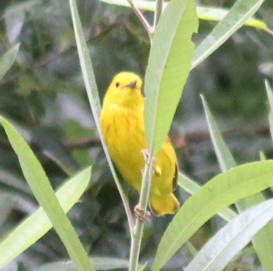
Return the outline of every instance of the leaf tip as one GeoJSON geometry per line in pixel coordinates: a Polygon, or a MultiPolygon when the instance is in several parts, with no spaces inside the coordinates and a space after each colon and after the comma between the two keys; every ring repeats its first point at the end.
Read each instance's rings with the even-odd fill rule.
{"type": "Polygon", "coordinates": [[[3,118],[0,114],[0,121],[3,125],[3,122],[5,122],[4,116],[3,118]]]}
{"type": "Polygon", "coordinates": [[[20,47],[20,43],[16,43],[13,48],[14,50],[18,51],[20,47]]]}

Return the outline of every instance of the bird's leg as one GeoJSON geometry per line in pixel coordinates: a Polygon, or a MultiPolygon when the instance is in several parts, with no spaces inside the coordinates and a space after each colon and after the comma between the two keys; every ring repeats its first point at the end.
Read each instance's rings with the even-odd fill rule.
{"type": "Polygon", "coordinates": [[[143,211],[145,210],[138,205],[137,204],[134,208],[134,211],[136,215],[140,220],[144,221],[148,220],[149,221],[146,216],[151,216],[151,213],[148,211],[143,211]]]}

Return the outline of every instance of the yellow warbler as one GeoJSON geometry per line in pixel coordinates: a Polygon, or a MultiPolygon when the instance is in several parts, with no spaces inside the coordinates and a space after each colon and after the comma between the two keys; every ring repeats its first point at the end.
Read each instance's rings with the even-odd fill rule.
{"type": "MultiPolygon", "coordinates": [[[[142,79],[137,75],[130,72],[121,72],[114,77],[110,85],[104,98],[102,110],[100,118],[103,134],[111,156],[115,164],[125,180],[127,181],[139,191],[141,190],[142,171],[145,165],[144,157],[141,152],[147,148],[144,132],[144,99],[141,93],[142,79]]],[[[154,165],[154,175],[152,179],[151,188],[149,199],[150,209],[157,215],[162,215],[175,212],[179,209],[180,205],[172,191],[176,188],[178,171],[177,158],[175,152],[169,138],[167,138],[155,158],[154,165]]]]}

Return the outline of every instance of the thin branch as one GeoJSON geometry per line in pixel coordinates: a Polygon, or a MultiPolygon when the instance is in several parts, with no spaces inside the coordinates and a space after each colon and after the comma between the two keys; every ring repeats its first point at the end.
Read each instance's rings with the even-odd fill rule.
{"type": "Polygon", "coordinates": [[[272,37],[273,35],[273,30],[272,30],[268,28],[266,30],[267,34],[268,32],[272,37]]]}
{"type": "MultiPolygon", "coordinates": [[[[206,129],[202,131],[190,132],[184,134],[182,137],[178,135],[171,135],[172,140],[177,147],[181,147],[183,145],[194,145],[197,143],[210,139],[209,133],[206,129]]],[[[254,134],[258,136],[270,136],[270,131],[269,126],[261,126],[256,128],[236,128],[224,131],[222,131],[222,136],[227,137],[232,136],[232,138],[245,136],[249,135],[254,134]]],[[[96,138],[76,138],[78,139],[68,140],[63,143],[67,147],[72,150],[77,149],[85,149],[95,147],[100,147],[101,143],[100,139],[96,138]]],[[[3,147],[10,148],[9,142],[2,139],[0,139],[0,146],[3,147]]],[[[31,146],[34,147],[34,143],[35,142],[30,142],[31,146]]],[[[35,143],[37,145],[39,143],[35,143]]]]}
{"type": "Polygon", "coordinates": [[[154,30],[153,26],[152,28],[151,26],[142,13],[134,4],[132,0],[127,0],[131,7],[134,11],[137,16],[140,20],[147,32],[150,38],[150,41],[152,41],[152,37],[154,30]]]}
{"type": "MultiPolygon", "coordinates": [[[[153,175],[153,165],[154,159],[150,154],[149,156],[144,169],[143,174],[141,189],[139,203],[138,205],[142,216],[145,217],[145,213],[146,213],[150,191],[151,180],[153,175]]],[[[141,243],[143,234],[144,224],[144,220],[138,217],[136,223],[135,229],[131,232],[131,243],[130,260],[129,271],[136,271],[138,267],[138,265],[141,243]]]]}

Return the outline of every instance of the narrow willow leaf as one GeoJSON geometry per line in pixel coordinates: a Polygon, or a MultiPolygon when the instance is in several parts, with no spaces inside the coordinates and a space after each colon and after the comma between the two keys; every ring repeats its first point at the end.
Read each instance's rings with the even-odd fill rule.
{"type": "MultiPolygon", "coordinates": [[[[206,115],[207,120],[211,137],[216,155],[217,155],[218,161],[223,172],[236,166],[236,164],[232,156],[227,148],[215,121],[209,109],[203,96],[201,96],[206,115]]],[[[229,208],[226,208],[218,213],[218,215],[228,221],[236,217],[236,213],[229,208]]]]}
{"type": "Polygon", "coordinates": [[[266,79],[265,84],[266,90],[268,98],[269,104],[269,121],[271,137],[273,140],[273,93],[272,89],[269,84],[267,80],[266,79]]]}
{"type": "MultiPolygon", "coordinates": [[[[228,9],[210,6],[197,6],[197,13],[198,19],[212,21],[220,21],[227,15],[230,10],[228,9]]],[[[138,8],[144,10],[155,11],[155,5],[156,7],[155,1],[149,1],[135,0],[134,5],[138,8]]],[[[252,17],[245,22],[244,25],[253,27],[265,30],[268,28],[267,23],[263,21],[252,17]]],[[[130,6],[127,0],[100,0],[100,1],[111,4],[123,6],[130,7],[130,6]]],[[[168,3],[164,2],[163,7],[164,8],[166,7],[168,3]]]]}
{"type": "MultiPolygon", "coordinates": [[[[196,193],[201,187],[194,181],[180,172],[179,174],[178,181],[178,185],[187,192],[192,195],[196,194],[196,193]]],[[[225,209],[218,212],[218,215],[222,218],[227,221],[230,221],[237,216],[236,212],[229,208],[225,208],[225,209]]]]}
{"type": "Polygon", "coordinates": [[[193,54],[194,46],[191,40],[192,34],[197,31],[198,23],[196,13],[195,0],[172,0],[163,13],[155,31],[152,44],[146,73],[144,90],[146,95],[144,116],[145,122],[145,132],[149,151],[154,155],[158,152],[167,135],[178,103],[181,97],[184,85],[190,70],[191,59],[193,54]]]}
{"type": "Polygon", "coordinates": [[[270,107],[270,111],[273,115],[273,93],[272,89],[269,84],[267,80],[266,79],[265,84],[266,89],[269,102],[270,107]]]}
{"type": "Polygon", "coordinates": [[[269,124],[270,130],[271,138],[273,141],[273,115],[271,111],[272,110],[270,110],[268,118],[269,118],[269,124]]]}
{"type": "Polygon", "coordinates": [[[24,176],[40,206],[42,207],[48,216],[61,240],[66,248],[69,255],[79,270],[94,270],[79,239],[71,223],[64,212],[44,171],[39,162],[30,148],[20,134],[15,130],[11,124],[1,117],[1,121],[10,142],[19,160],[24,176]]]}
{"type": "Polygon", "coordinates": [[[93,115],[103,148],[110,168],[114,179],[122,199],[127,215],[129,226],[130,228],[134,228],[130,221],[133,221],[132,215],[130,211],[129,204],[121,185],[120,184],[109,153],[104,141],[100,124],[100,118],[101,106],[94,73],[91,61],[89,56],[88,49],[85,39],[78,12],[77,6],[75,0],[69,0],[70,5],[71,13],[78,52],[85,85],[89,101],[93,115]]]}
{"type": "Polygon", "coordinates": [[[239,0],[241,1],[236,1],[234,5],[228,14],[224,18],[224,19],[220,21],[209,35],[202,42],[197,48],[194,53],[192,64],[192,68],[196,67],[199,64],[211,54],[218,48],[234,33],[242,26],[243,26],[248,19],[255,13],[264,1],[265,0],[239,0]]]}
{"type": "Polygon", "coordinates": [[[185,270],[186,271],[208,271],[223,270],[230,260],[243,248],[248,244],[253,236],[273,218],[273,200],[269,200],[261,203],[249,209],[241,214],[229,223],[222,229],[204,246],[185,270]]]}
{"type": "MultiPolygon", "coordinates": [[[[209,7],[203,6],[201,6],[197,8],[198,16],[199,19],[211,21],[220,21],[224,19],[225,17],[230,11],[229,9],[221,8],[209,7]]],[[[249,26],[265,30],[268,28],[266,22],[263,21],[256,18],[250,17],[252,18],[247,19],[244,23],[245,26],[249,26]]]]}
{"type": "Polygon", "coordinates": [[[1,81],[3,77],[9,69],[10,69],[16,58],[19,48],[20,45],[19,44],[15,44],[8,52],[1,56],[0,61],[0,81],[1,81]]]}
{"type": "MultiPolygon", "coordinates": [[[[92,257],[91,260],[96,270],[108,270],[123,269],[128,268],[129,264],[128,260],[114,258],[102,257],[92,257]]],[[[72,261],[63,261],[59,262],[56,262],[48,264],[43,265],[41,266],[30,270],[32,271],[46,271],[50,270],[59,271],[77,271],[76,267],[75,266],[72,261]]]]}
{"type": "Polygon", "coordinates": [[[146,264],[141,266],[142,267],[139,267],[137,271],[145,271],[145,270],[147,263],[146,264]]]}
{"type": "Polygon", "coordinates": [[[89,55],[89,51],[85,39],[78,12],[77,6],[75,0],[70,0],[70,6],[73,23],[75,37],[77,44],[78,52],[84,81],[89,101],[95,122],[97,127],[100,127],[100,122],[99,118],[101,110],[101,106],[97,87],[94,72],[91,61],[89,55]]]}
{"type": "Polygon", "coordinates": [[[206,115],[207,122],[209,126],[210,135],[211,137],[215,152],[222,171],[223,172],[236,166],[236,164],[223,139],[215,121],[203,96],[201,96],[206,115]]]}
{"type": "Polygon", "coordinates": [[[182,173],[180,172],[179,171],[178,181],[178,185],[182,188],[187,192],[191,194],[192,195],[196,194],[197,191],[201,188],[196,182],[192,180],[188,177],[182,173]]]}
{"type": "MultiPolygon", "coordinates": [[[[46,214],[41,207],[37,211],[26,219],[10,233],[6,236],[0,244],[0,269],[28,248],[39,239],[47,232],[52,228],[52,224],[46,214]]],[[[65,182],[63,186],[55,193],[61,205],[65,212],[68,212],[71,208],[78,200],[85,190],[89,182],[90,178],[90,167],[79,173],[69,180],[65,182]]]]}
{"type": "Polygon", "coordinates": [[[162,269],[161,268],[187,240],[209,219],[221,210],[242,198],[246,197],[272,186],[273,182],[273,161],[263,161],[243,165],[230,170],[217,176],[211,180],[205,185],[194,195],[187,200],[182,206],[168,227],[164,234],[158,247],[155,260],[152,267],[153,271],[162,269]]]}

